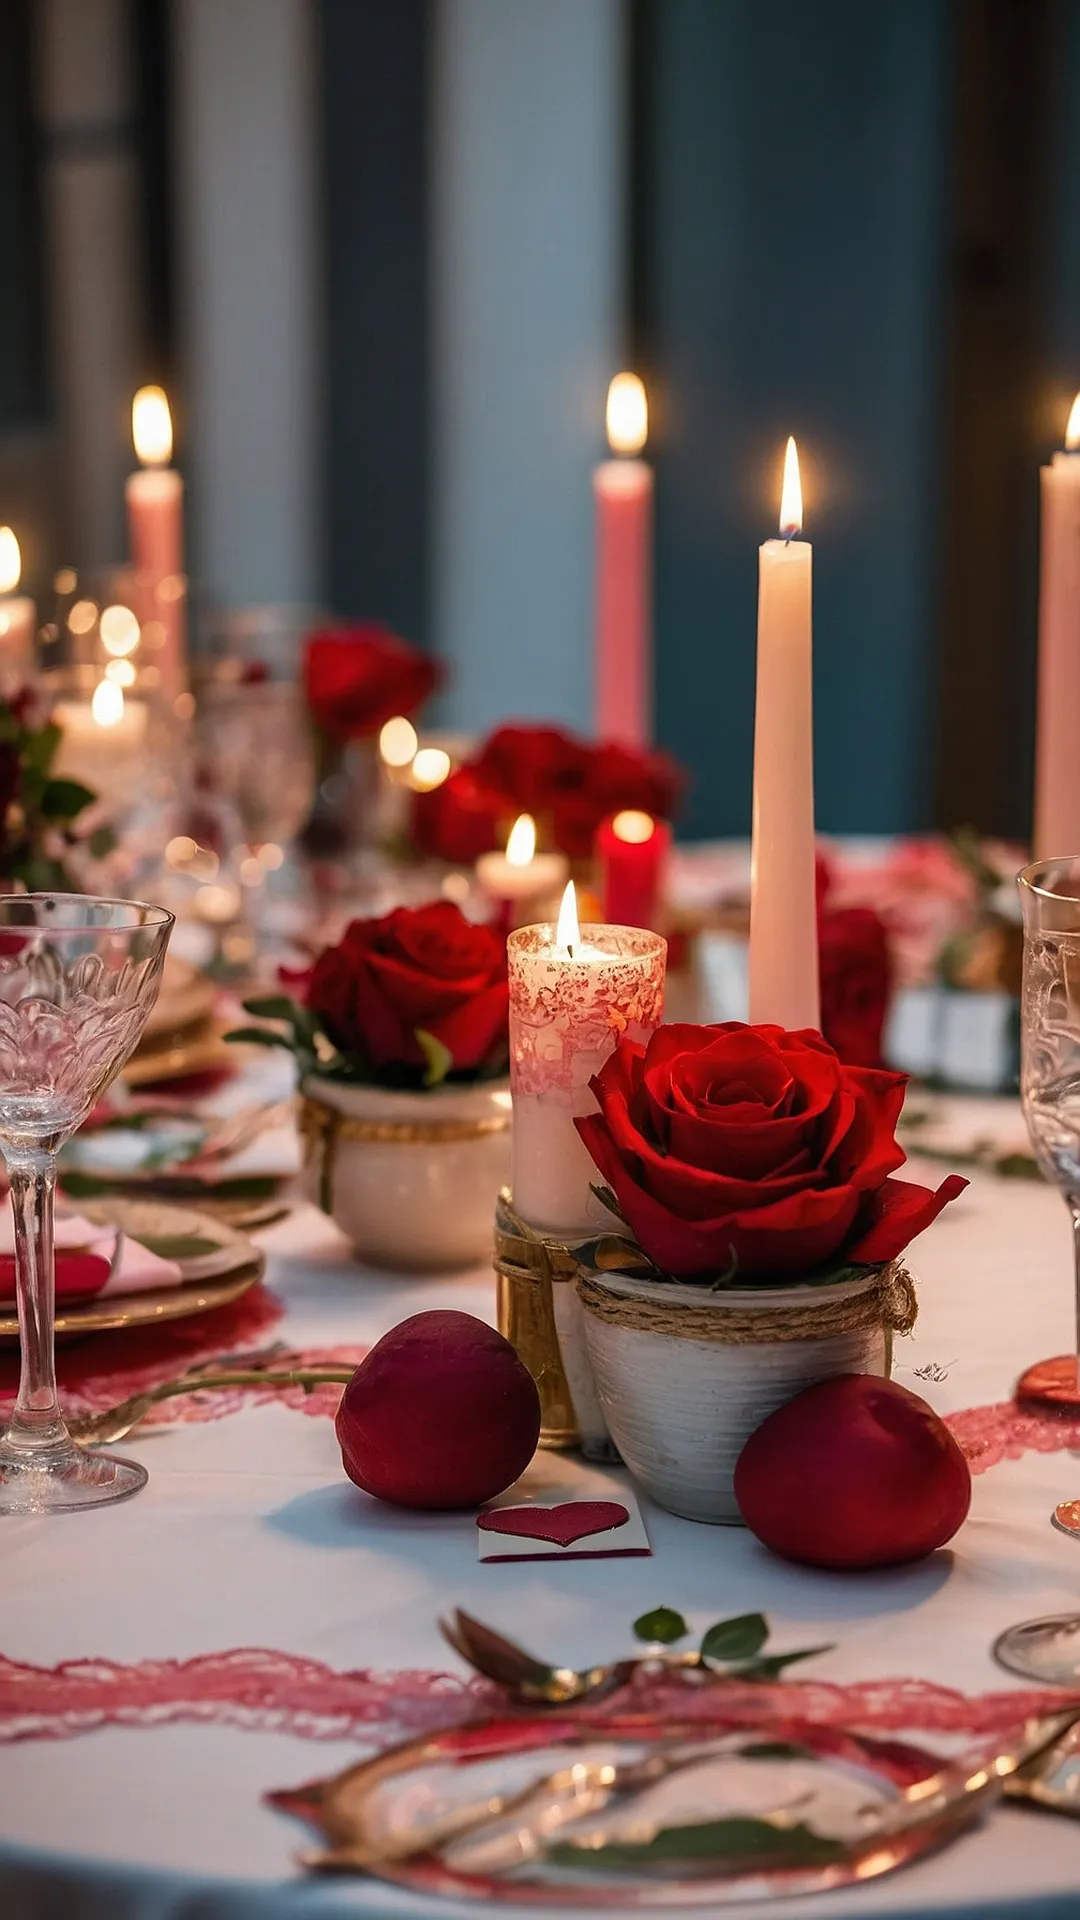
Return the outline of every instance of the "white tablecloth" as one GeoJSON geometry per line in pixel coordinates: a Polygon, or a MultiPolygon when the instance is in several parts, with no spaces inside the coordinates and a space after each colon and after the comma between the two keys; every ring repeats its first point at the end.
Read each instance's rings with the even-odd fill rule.
{"type": "MultiPolygon", "coordinates": [[[[248,1647],[287,1649],[339,1668],[457,1667],[436,1631],[436,1615],[458,1603],[549,1656],[578,1665],[629,1648],[632,1618],[660,1602],[679,1607],[697,1629],[720,1617],[764,1608],[778,1648],[836,1639],[837,1648],[805,1671],[841,1681],[916,1674],[976,1693],[1009,1685],[989,1656],[990,1641],[1007,1623],[1080,1603],[1080,1548],[1047,1524],[1054,1502],[1080,1489],[1080,1462],[1066,1454],[1030,1455],[976,1478],[971,1515],[952,1547],[921,1565],[878,1576],[835,1577],[779,1564],[743,1531],[694,1525],[644,1505],[654,1558],[479,1566],[473,1517],[405,1515],[365,1499],[344,1479],[330,1421],[269,1405],[205,1424],[167,1428],[125,1444],[150,1469],[150,1487],[131,1503],[82,1515],[0,1521],[0,1650],[11,1659],[49,1666],[67,1658],[98,1656],[124,1662],[248,1647]]],[[[462,1914],[466,1907],[418,1900],[374,1882],[312,1881],[296,1869],[302,1830],[261,1803],[263,1790],[327,1774],[358,1756],[355,1744],[207,1726],[163,1726],[0,1746],[0,1914],[7,1920],[219,1920],[292,1920],[328,1914],[462,1914]]],[[[897,1374],[945,1411],[1004,1399],[1021,1363],[1072,1346],[1070,1234],[1063,1202],[1041,1184],[980,1177],[916,1248],[922,1314],[914,1337],[897,1345],[897,1374]],[[930,1386],[912,1377],[928,1361],[948,1375],[930,1386]]],[[[1007,1808],[943,1854],[868,1888],[817,1900],[813,1913],[959,1913],[973,1903],[1027,1916],[1037,1896],[1062,1896],[1061,1912],[1080,1911],[1080,1825],[1007,1808]]],[[[494,1296],[490,1271],[416,1283],[360,1271],[329,1223],[307,1207],[267,1234],[270,1284],[289,1305],[283,1333],[300,1345],[373,1340],[409,1312],[448,1304],[490,1317],[494,1296]]],[[[942,1169],[912,1162],[911,1175],[937,1181],[942,1169]]],[[[983,1115],[972,1107],[958,1125],[976,1133],[983,1115]]]]}

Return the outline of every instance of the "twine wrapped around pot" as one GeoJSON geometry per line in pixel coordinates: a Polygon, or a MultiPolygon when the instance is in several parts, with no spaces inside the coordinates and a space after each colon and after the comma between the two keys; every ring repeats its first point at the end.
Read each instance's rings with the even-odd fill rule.
{"type": "Polygon", "coordinates": [[[305,1094],[300,1099],[298,1122],[305,1168],[318,1159],[319,1205],[324,1212],[331,1213],[335,1153],[340,1140],[408,1146],[450,1144],[507,1132],[511,1122],[510,1112],[465,1118],[434,1117],[429,1119],[375,1120],[352,1116],[305,1094]]]}
{"type": "MultiPolygon", "coordinates": [[[[646,1332],[738,1345],[823,1338],[874,1327],[883,1327],[890,1333],[909,1334],[914,1328],[918,1310],[915,1288],[908,1270],[898,1261],[881,1268],[872,1283],[851,1292],[793,1304],[744,1306],[727,1304],[722,1293],[708,1292],[699,1308],[686,1300],[686,1289],[681,1287],[678,1302],[668,1305],[654,1296],[615,1295],[584,1268],[577,1268],[576,1289],[587,1312],[611,1324],[646,1332]],[[715,1310],[721,1302],[725,1308],[722,1315],[715,1310]]],[[[768,1300],[768,1291],[762,1288],[762,1301],[768,1300]]]]}

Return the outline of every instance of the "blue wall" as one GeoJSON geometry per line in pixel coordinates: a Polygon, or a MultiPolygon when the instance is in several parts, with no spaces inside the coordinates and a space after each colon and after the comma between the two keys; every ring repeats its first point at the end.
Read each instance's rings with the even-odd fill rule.
{"type": "Polygon", "coordinates": [[[794,431],[803,456],[808,536],[815,544],[817,818],[823,831],[911,829],[929,821],[932,725],[927,716],[933,648],[942,279],[940,222],[946,193],[949,44],[947,0],[913,0],[879,9],[848,0],[808,8],[799,0],[653,0],[644,17],[645,152],[642,158],[643,332],[659,389],[657,605],[660,736],[695,775],[689,833],[742,833],[749,829],[757,544],[775,530],[783,439],[794,431]]]}

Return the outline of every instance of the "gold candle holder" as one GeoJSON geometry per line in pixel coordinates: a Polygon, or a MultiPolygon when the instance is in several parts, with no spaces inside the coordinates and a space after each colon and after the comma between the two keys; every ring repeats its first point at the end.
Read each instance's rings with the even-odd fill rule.
{"type": "Polygon", "coordinates": [[[501,1191],[495,1213],[495,1267],[497,1287],[497,1323],[500,1332],[507,1338],[536,1381],[541,1403],[540,1447],[562,1451],[579,1445],[579,1435],[571,1393],[560,1351],[553,1300],[553,1283],[573,1281],[578,1265],[568,1245],[533,1234],[514,1214],[508,1189],[501,1191]]]}

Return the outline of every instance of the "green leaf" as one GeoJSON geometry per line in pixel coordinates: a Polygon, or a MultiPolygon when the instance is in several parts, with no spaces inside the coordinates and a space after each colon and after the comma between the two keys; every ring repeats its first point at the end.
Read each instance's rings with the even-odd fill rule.
{"type": "Polygon", "coordinates": [[[139,1243],[163,1259],[174,1261],[184,1261],[219,1251],[221,1242],[194,1235],[182,1235],[155,1237],[142,1235],[139,1243]]]}
{"type": "Polygon", "coordinates": [[[256,996],[246,999],[242,1003],[245,1011],[261,1018],[285,1021],[292,1026],[297,1009],[296,1003],[286,995],[256,996]]]}
{"type": "Polygon", "coordinates": [[[42,813],[50,820],[71,820],[94,802],[97,797],[93,791],[77,781],[69,779],[50,779],[46,783],[42,793],[40,805],[42,813]]]}
{"type": "Polygon", "coordinates": [[[292,1037],[268,1028],[243,1027],[226,1032],[222,1038],[228,1043],[254,1044],[272,1047],[280,1047],[293,1053],[294,1045],[292,1037]]]}
{"type": "Polygon", "coordinates": [[[421,1028],[415,1028],[414,1036],[425,1057],[428,1066],[423,1078],[425,1088],[434,1088],[442,1083],[453,1066],[453,1055],[443,1042],[429,1032],[421,1028]]]}
{"type": "Polygon", "coordinates": [[[26,769],[42,778],[46,776],[62,739],[62,729],[56,723],[51,723],[25,734],[22,749],[26,769]]]}
{"type": "Polygon", "coordinates": [[[670,1645],[682,1638],[689,1632],[688,1625],[680,1613],[665,1606],[660,1606],[640,1616],[633,1624],[633,1632],[638,1639],[645,1642],[658,1642],[665,1645],[670,1645]]]}
{"type": "Polygon", "coordinates": [[[786,1653],[759,1657],[738,1668],[737,1678],[744,1679],[766,1681],[778,1678],[787,1666],[833,1650],[835,1642],[786,1653]]]}
{"type": "Polygon", "coordinates": [[[103,859],[114,850],[117,844],[117,838],[113,829],[108,826],[102,826],[95,830],[89,837],[87,844],[89,852],[94,859],[103,859]]]}
{"type": "Polygon", "coordinates": [[[805,1824],[785,1825],[745,1816],[736,1816],[703,1823],[662,1828],[647,1842],[613,1842],[596,1847],[565,1842],[548,1847],[547,1858],[556,1864],[605,1871],[716,1859],[779,1862],[788,1865],[824,1865],[842,1856],[845,1843],[816,1833],[805,1824]]]}
{"type": "Polygon", "coordinates": [[[766,1618],[760,1613],[753,1613],[716,1623],[704,1634],[700,1651],[704,1657],[726,1663],[741,1662],[757,1655],[768,1639],[769,1630],[766,1618]]]}

